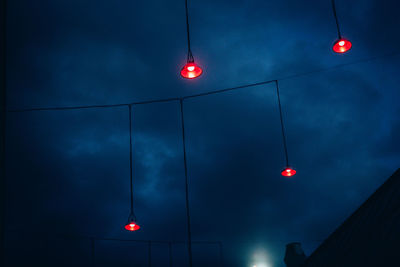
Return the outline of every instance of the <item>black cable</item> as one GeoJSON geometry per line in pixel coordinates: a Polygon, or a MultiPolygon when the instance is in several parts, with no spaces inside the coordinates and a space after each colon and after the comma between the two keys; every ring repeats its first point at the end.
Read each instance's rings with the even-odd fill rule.
{"type": "MultiPolygon", "coordinates": [[[[24,235],[24,237],[28,236],[38,238],[64,239],[67,240],[85,240],[106,241],[131,242],[143,243],[147,243],[150,241],[154,244],[186,244],[186,241],[174,240],[155,240],[133,239],[123,239],[115,238],[99,237],[83,235],[75,234],[64,234],[56,233],[42,232],[38,232],[26,231],[18,229],[19,230],[7,229],[7,233],[15,235],[24,235]]],[[[221,241],[210,241],[202,240],[204,241],[198,240],[200,241],[192,241],[192,244],[206,244],[215,245],[221,243],[221,241]]]]}
{"type": "Polygon", "coordinates": [[[73,106],[55,107],[21,108],[23,109],[8,109],[7,112],[16,113],[21,112],[44,111],[51,111],[74,110],[84,109],[99,108],[110,108],[126,106],[131,105],[140,105],[157,103],[168,102],[183,100],[216,94],[225,92],[235,90],[262,85],[274,82],[278,80],[282,81],[299,77],[327,71],[348,66],[367,62],[390,56],[396,56],[400,54],[400,51],[394,51],[389,53],[372,57],[362,59],[347,63],[339,64],[334,66],[310,71],[286,76],[276,79],[263,81],[255,83],[247,84],[229,88],[217,90],[196,94],[179,97],[161,99],[157,99],[118,104],[98,105],[73,106]]]}
{"type": "MultiPolygon", "coordinates": [[[[17,235],[24,235],[24,237],[28,236],[38,238],[45,238],[45,237],[53,239],[78,240],[89,240],[92,238],[97,241],[110,241],[127,242],[148,243],[150,240],[139,239],[123,239],[115,238],[99,237],[83,235],[75,234],[63,234],[59,233],[39,232],[26,231],[19,229],[18,230],[8,229],[6,232],[10,234],[17,235]]],[[[166,244],[170,243],[177,244],[186,244],[188,241],[172,240],[151,240],[152,244],[166,244]]],[[[205,244],[214,245],[218,245],[222,241],[215,241],[199,240],[197,241],[192,241],[192,244],[207,245],[205,244]]],[[[292,242],[294,239],[265,239],[264,242],[292,242]]],[[[237,244],[245,244],[254,243],[254,241],[230,241],[224,243],[237,244]]],[[[302,242],[324,242],[327,238],[323,238],[319,239],[306,239],[302,242]]]]}
{"type": "Polygon", "coordinates": [[[150,239],[148,242],[148,266],[151,267],[152,265],[152,242],[150,239]]]}
{"type": "Polygon", "coordinates": [[[96,263],[95,248],[95,240],[94,238],[90,238],[91,242],[91,266],[94,267],[95,267],[96,263]]]}
{"type": "Polygon", "coordinates": [[[186,151],[185,132],[184,118],[183,105],[183,101],[181,98],[180,103],[181,118],[182,132],[183,153],[184,159],[185,183],[185,191],[186,209],[187,221],[188,241],[188,249],[189,263],[189,267],[192,267],[192,249],[191,228],[190,216],[189,197],[189,189],[188,182],[187,161],[186,151]]]}
{"type": "Polygon", "coordinates": [[[8,15],[7,12],[7,0],[3,0],[0,7],[2,16],[0,24],[1,24],[1,49],[0,53],[1,61],[1,73],[0,75],[1,85],[0,116],[0,189],[0,265],[5,264],[6,253],[5,242],[6,237],[5,226],[6,228],[7,204],[7,178],[6,149],[7,141],[6,143],[7,109],[7,87],[8,83],[7,78],[7,33],[8,35],[7,26],[8,15]]]}
{"type": "Polygon", "coordinates": [[[187,37],[188,49],[187,62],[194,62],[194,60],[191,49],[190,36],[189,20],[188,5],[188,0],[185,0],[185,5],[186,17],[186,21],[187,37]]]}
{"type": "Polygon", "coordinates": [[[289,167],[289,163],[287,147],[285,130],[284,127],[282,111],[280,97],[279,89],[278,80],[275,81],[276,85],[276,89],[278,102],[280,117],[281,128],[283,141],[284,149],[286,160],[286,167],[289,167]]]}
{"type": "Polygon", "coordinates": [[[337,30],[339,39],[343,38],[341,37],[341,33],[339,24],[336,10],[335,0],[331,0],[332,4],[332,8],[334,17],[336,22],[337,30]]]}
{"type": "Polygon", "coordinates": [[[35,108],[17,109],[13,109],[7,111],[9,112],[20,112],[41,111],[51,111],[72,110],[84,109],[99,108],[111,108],[127,106],[140,105],[157,103],[166,102],[177,101],[181,98],[166,98],[164,99],[160,99],[141,101],[129,103],[112,104],[98,105],[73,106],[59,107],[49,107],[35,108]]]}
{"type": "Polygon", "coordinates": [[[169,256],[169,267],[173,267],[173,257],[172,246],[172,242],[168,242],[169,256]]]}
{"type": "MultiPolygon", "coordinates": [[[[130,239],[126,239],[108,238],[94,238],[95,240],[104,241],[109,241],[128,242],[147,243],[147,244],[151,241],[152,244],[170,244],[168,243],[175,244],[185,244],[188,242],[184,241],[176,241],[158,240],[146,240],[130,239]]],[[[217,245],[222,242],[220,241],[192,241],[192,244],[207,245],[217,245]]],[[[80,238],[83,239],[85,239],[85,237],[80,238]]]]}
{"type": "Polygon", "coordinates": [[[136,222],[136,218],[133,207],[133,168],[132,163],[133,165],[132,152],[132,107],[133,106],[129,105],[129,133],[130,143],[129,141],[130,147],[130,209],[131,207],[130,217],[131,215],[136,222]]]}
{"type": "Polygon", "coordinates": [[[222,242],[218,242],[219,250],[219,263],[220,267],[223,267],[224,266],[223,251],[223,247],[222,242]]]}
{"type": "Polygon", "coordinates": [[[206,92],[201,93],[187,96],[182,97],[183,100],[191,98],[195,98],[199,97],[204,96],[221,93],[229,91],[241,89],[249,87],[253,87],[270,83],[274,82],[276,80],[270,80],[268,81],[264,81],[256,83],[248,84],[235,87],[217,90],[206,92]]]}

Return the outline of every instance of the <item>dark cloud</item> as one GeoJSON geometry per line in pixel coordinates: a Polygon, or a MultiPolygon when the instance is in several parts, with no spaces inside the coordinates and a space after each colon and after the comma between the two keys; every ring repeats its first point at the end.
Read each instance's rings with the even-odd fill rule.
{"type": "MultiPolygon", "coordinates": [[[[299,171],[294,179],[283,179],[280,174],[284,158],[274,83],[185,101],[185,111],[193,234],[194,240],[222,240],[227,266],[247,266],[264,255],[271,266],[283,266],[284,245],[291,241],[302,241],[308,254],[384,181],[400,165],[399,146],[398,70],[399,56],[393,55],[370,61],[280,81],[282,102],[288,138],[290,162],[299,171]]],[[[89,1],[19,1],[9,3],[9,107],[24,107],[123,103],[140,100],[180,96],[322,69],[396,51],[399,36],[394,34],[400,23],[396,14],[397,4],[393,1],[337,1],[343,34],[353,41],[354,49],[346,55],[334,55],[330,49],[336,33],[329,2],[313,1],[307,4],[297,1],[190,1],[191,25],[194,57],[206,70],[200,80],[192,81],[181,80],[178,73],[186,58],[184,4],[179,2],[89,1]]],[[[54,240],[52,236],[62,234],[133,239],[186,240],[184,177],[179,107],[177,102],[138,106],[133,107],[135,204],[137,216],[143,228],[138,233],[128,234],[122,229],[129,212],[129,134],[127,108],[50,112],[10,113],[8,119],[8,243],[10,259],[23,250],[35,262],[43,262],[44,252],[52,255],[47,264],[63,258],[65,266],[88,266],[90,244],[88,240],[54,240]]],[[[144,244],[98,241],[96,248],[99,266],[134,263],[145,267],[147,248],[144,244]]],[[[216,265],[217,246],[194,245],[195,261],[202,266],[216,265]]],[[[167,257],[165,245],[154,245],[155,266],[165,266],[167,257]]],[[[178,266],[185,266],[186,248],[182,245],[174,245],[174,258],[178,266]]],[[[24,259],[8,260],[18,266],[24,259]]]]}

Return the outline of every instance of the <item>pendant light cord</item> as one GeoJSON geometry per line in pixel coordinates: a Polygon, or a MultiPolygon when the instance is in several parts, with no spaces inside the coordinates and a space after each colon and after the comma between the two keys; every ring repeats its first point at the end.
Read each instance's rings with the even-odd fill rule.
{"type": "Polygon", "coordinates": [[[194,62],[194,60],[191,49],[190,36],[189,20],[188,5],[188,0],[185,0],[185,5],[186,17],[186,21],[187,37],[188,51],[187,62],[194,62]]]}
{"type": "Polygon", "coordinates": [[[280,119],[282,135],[283,141],[284,149],[286,160],[286,167],[290,166],[289,165],[288,153],[287,149],[286,136],[284,126],[282,111],[281,103],[280,98],[279,87],[278,80],[275,80],[276,85],[277,97],[279,109],[280,119]]]}
{"type": "Polygon", "coordinates": [[[8,185],[7,180],[7,167],[6,150],[7,142],[6,137],[7,129],[7,88],[8,84],[7,77],[8,58],[7,43],[7,21],[8,19],[7,8],[8,1],[4,0],[1,4],[2,5],[1,9],[1,19],[2,41],[1,57],[1,61],[2,67],[0,76],[1,84],[1,102],[0,107],[1,105],[0,114],[1,119],[0,155],[0,218],[0,265],[5,264],[7,256],[6,253],[6,236],[7,196],[8,194],[7,189],[8,185]]]}
{"type": "Polygon", "coordinates": [[[181,122],[182,128],[182,132],[183,152],[184,160],[185,182],[185,194],[186,205],[187,225],[188,237],[188,241],[187,245],[188,245],[189,267],[192,267],[192,248],[191,227],[190,213],[189,200],[189,191],[188,180],[187,161],[186,150],[185,131],[184,118],[183,105],[183,101],[184,100],[180,99],[181,122]]]}
{"type": "Polygon", "coordinates": [[[342,38],[339,24],[336,10],[335,0],[331,0],[332,4],[332,8],[334,17],[336,22],[337,30],[339,39],[341,39],[342,38]]]}
{"type": "Polygon", "coordinates": [[[130,199],[131,213],[130,215],[134,218],[132,219],[136,220],[136,217],[134,213],[133,204],[133,170],[132,161],[133,163],[132,154],[132,106],[130,105],[128,105],[129,109],[129,128],[130,146],[130,199]]]}
{"type": "Polygon", "coordinates": [[[169,258],[169,267],[173,267],[173,255],[172,246],[172,242],[168,242],[169,258]]]}

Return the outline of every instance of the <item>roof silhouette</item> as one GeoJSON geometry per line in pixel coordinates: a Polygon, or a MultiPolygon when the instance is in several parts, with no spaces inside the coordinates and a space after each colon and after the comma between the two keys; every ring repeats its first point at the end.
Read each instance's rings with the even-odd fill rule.
{"type": "Polygon", "coordinates": [[[392,266],[399,261],[400,235],[400,169],[399,169],[347,219],[306,259],[305,266],[310,267],[335,266],[339,267],[350,266],[392,266]]]}

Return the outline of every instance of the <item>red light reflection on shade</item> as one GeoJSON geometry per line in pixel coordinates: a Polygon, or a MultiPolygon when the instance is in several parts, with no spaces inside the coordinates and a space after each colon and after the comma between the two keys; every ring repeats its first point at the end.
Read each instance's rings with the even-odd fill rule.
{"type": "Polygon", "coordinates": [[[351,49],[352,45],[352,43],[351,42],[343,38],[336,41],[333,46],[333,51],[337,53],[344,53],[351,49]]]}
{"type": "Polygon", "coordinates": [[[293,169],[289,167],[286,168],[281,172],[282,176],[289,177],[294,176],[296,174],[296,170],[293,169]]]}
{"type": "Polygon", "coordinates": [[[192,62],[188,62],[182,69],[180,73],[182,77],[189,79],[193,79],[199,77],[202,73],[203,71],[196,63],[192,62]]]}
{"type": "Polygon", "coordinates": [[[137,224],[133,222],[131,222],[125,225],[125,229],[129,231],[135,231],[140,229],[140,226],[137,224]]]}

